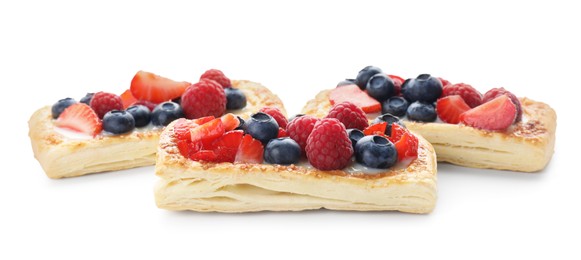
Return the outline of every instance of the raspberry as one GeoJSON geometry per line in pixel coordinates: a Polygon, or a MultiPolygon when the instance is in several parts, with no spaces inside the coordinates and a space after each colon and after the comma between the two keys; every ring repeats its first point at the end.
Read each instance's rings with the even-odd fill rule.
{"type": "Polygon", "coordinates": [[[452,83],[447,80],[440,77],[437,78],[441,81],[443,87],[447,87],[445,86],[452,85],[450,84],[452,83]]]}
{"type": "Polygon", "coordinates": [[[517,112],[517,115],[514,123],[522,121],[522,109],[521,104],[518,98],[512,93],[501,87],[502,88],[494,88],[485,93],[482,99],[484,104],[485,103],[501,95],[508,95],[511,101],[515,104],[517,112]]]}
{"type": "Polygon", "coordinates": [[[215,69],[210,69],[205,72],[201,75],[200,80],[205,79],[214,80],[224,88],[227,88],[232,86],[230,79],[225,76],[222,71],[215,69]]]}
{"type": "Polygon", "coordinates": [[[351,141],[348,136],[345,127],[338,119],[332,118],[325,118],[316,123],[307,141],[306,153],[309,163],[319,170],[337,170],[345,168],[351,161],[353,154],[353,149],[351,141]]]}
{"type": "Polygon", "coordinates": [[[123,110],[123,103],[121,97],[115,94],[104,92],[96,92],[90,102],[90,107],[95,111],[98,116],[102,119],[105,114],[110,111],[115,110],[123,110]]]}
{"type": "Polygon", "coordinates": [[[304,154],[307,143],[307,140],[314,126],[318,121],[320,119],[310,116],[307,115],[303,116],[297,117],[290,122],[287,126],[286,131],[289,137],[297,142],[300,146],[303,153],[304,154]]]}
{"type": "Polygon", "coordinates": [[[465,101],[467,105],[473,108],[482,104],[482,94],[477,90],[470,85],[463,83],[459,83],[455,84],[451,84],[447,85],[443,88],[443,92],[442,97],[453,95],[457,95],[461,96],[464,101],[465,101]]]}
{"type": "Polygon", "coordinates": [[[366,115],[363,110],[352,103],[348,102],[343,102],[333,106],[326,117],[327,118],[335,118],[339,120],[348,129],[355,128],[361,130],[365,129],[368,125],[368,120],[366,115]]]}
{"type": "Polygon", "coordinates": [[[209,116],[220,117],[226,112],[226,98],[224,90],[219,84],[212,80],[202,79],[199,83],[194,84],[187,88],[181,99],[181,104],[187,118],[191,119],[209,116]]]}
{"type": "Polygon", "coordinates": [[[275,107],[264,107],[258,112],[262,112],[267,114],[274,118],[277,123],[281,128],[286,129],[287,127],[288,121],[287,119],[279,109],[275,107]]]}

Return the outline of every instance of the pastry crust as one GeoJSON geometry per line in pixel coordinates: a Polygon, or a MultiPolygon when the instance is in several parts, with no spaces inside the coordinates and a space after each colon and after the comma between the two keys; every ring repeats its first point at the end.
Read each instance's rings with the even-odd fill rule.
{"type": "Polygon", "coordinates": [[[349,174],[342,170],[322,171],[306,166],[289,165],[213,163],[193,161],[181,156],[175,143],[172,123],[162,133],[157,155],[155,171],[160,178],[155,190],[155,198],[158,207],[171,210],[190,210],[204,212],[214,211],[221,212],[282,211],[292,211],[320,209],[368,211],[381,210],[394,210],[413,213],[427,213],[433,210],[436,200],[436,157],[432,146],[424,139],[420,137],[418,156],[407,168],[387,170],[378,174],[349,174]]]}
{"type": "MultiPolygon", "coordinates": [[[[548,164],[554,152],[556,125],[556,113],[549,105],[526,98],[520,98],[521,105],[523,110],[523,120],[504,132],[499,132],[480,130],[469,126],[440,123],[405,122],[407,128],[425,138],[433,145],[438,157],[438,161],[476,168],[485,168],[529,172],[541,171],[548,164]]],[[[330,90],[324,90],[304,106],[302,113],[319,117],[325,117],[332,105],[329,100],[330,90]]]]}
{"type": "MultiPolygon", "coordinates": [[[[53,178],[73,177],[93,173],[125,169],[151,165],[155,164],[155,155],[161,129],[153,129],[145,131],[136,130],[129,134],[114,136],[108,136],[100,135],[91,139],[74,139],[68,138],[56,131],[51,114],[51,107],[47,106],[36,111],[29,120],[29,135],[35,157],[41,165],[48,177],[53,178]]],[[[232,80],[233,87],[241,89],[247,97],[247,105],[244,109],[229,111],[242,117],[247,118],[264,106],[276,106],[284,113],[286,112],[280,99],[264,86],[254,82],[242,80],[232,80]]]]}

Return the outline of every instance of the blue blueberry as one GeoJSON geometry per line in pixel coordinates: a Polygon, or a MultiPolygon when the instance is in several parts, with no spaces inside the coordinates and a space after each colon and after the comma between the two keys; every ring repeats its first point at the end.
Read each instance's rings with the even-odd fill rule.
{"type": "Polygon", "coordinates": [[[396,96],[390,98],[383,102],[382,103],[382,114],[384,114],[388,113],[398,117],[402,117],[405,116],[407,109],[409,105],[408,101],[405,98],[396,96]]]}
{"type": "Polygon", "coordinates": [[[346,79],[342,81],[340,81],[337,85],[337,87],[339,87],[343,86],[356,84],[356,80],[354,79],[346,79]]]}
{"type": "Polygon", "coordinates": [[[355,146],[357,142],[358,141],[365,136],[363,132],[361,130],[352,128],[354,129],[347,129],[347,133],[352,143],[353,148],[355,151],[355,146]]]}
{"type": "Polygon", "coordinates": [[[368,82],[366,86],[367,93],[376,100],[380,102],[384,101],[391,97],[395,94],[395,88],[393,80],[383,73],[379,73],[371,77],[368,82]]]}
{"type": "Polygon", "coordinates": [[[390,167],[394,165],[397,161],[398,156],[397,151],[393,143],[386,138],[381,136],[375,135],[370,135],[362,138],[356,143],[355,154],[356,161],[368,167],[375,168],[385,169],[390,167]]]}
{"type": "Polygon", "coordinates": [[[120,110],[114,110],[106,113],[103,118],[103,129],[108,132],[114,134],[121,134],[126,133],[132,131],[135,127],[135,121],[133,117],[129,112],[120,110]]]}
{"type": "Polygon", "coordinates": [[[441,95],[443,90],[441,81],[437,78],[433,77],[429,74],[420,74],[417,78],[409,80],[405,85],[403,93],[405,98],[410,102],[421,101],[421,102],[430,103],[436,102],[441,95]]]}
{"type": "Polygon", "coordinates": [[[143,127],[148,125],[151,120],[151,114],[150,110],[146,106],[140,105],[135,105],[127,108],[126,111],[130,113],[133,117],[135,121],[135,127],[143,127]]]}
{"type": "Polygon", "coordinates": [[[76,103],[76,101],[74,99],[70,98],[66,98],[58,101],[53,105],[51,110],[53,119],[57,119],[63,111],[71,105],[76,103]]]}
{"type": "Polygon", "coordinates": [[[154,109],[151,115],[151,121],[153,125],[158,126],[166,126],[173,121],[177,119],[185,116],[183,110],[179,104],[169,101],[168,101],[157,105],[154,109]]]}
{"type": "Polygon", "coordinates": [[[242,130],[244,131],[246,126],[245,124],[245,120],[239,116],[237,116],[237,117],[239,121],[239,125],[233,130],[242,130]]]}
{"type": "Polygon", "coordinates": [[[298,143],[290,138],[286,137],[284,138],[278,138],[270,140],[266,146],[264,152],[264,161],[271,164],[282,164],[284,165],[295,164],[299,162],[301,155],[301,149],[298,143]]]}
{"type": "Polygon", "coordinates": [[[90,101],[91,103],[92,98],[94,95],[94,93],[87,93],[84,97],[80,99],[80,103],[84,103],[90,106],[90,101]]]}
{"type": "Polygon", "coordinates": [[[277,123],[271,116],[267,114],[262,112],[257,113],[252,115],[249,120],[245,123],[246,128],[245,132],[250,135],[254,138],[260,141],[264,144],[266,144],[272,139],[277,138],[278,134],[279,127],[277,123]]]}
{"type": "Polygon", "coordinates": [[[385,122],[387,123],[387,126],[385,132],[386,135],[391,135],[391,132],[392,124],[396,123],[400,125],[401,126],[405,127],[404,123],[397,117],[391,114],[387,113],[385,114],[383,114],[374,119],[374,122],[373,120],[372,125],[375,124],[385,122]]]}
{"type": "Polygon", "coordinates": [[[245,95],[241,90],[232,88],[224,88],[227,100],[227,106],[226,104],[227,109],[235,110],[236,109],[240,109],[245,107],[247,103],[247,100],[245,95]]]}
{"type": "Polygon", "coordinates": [[[407,117],[408,119],[413,121],[428,122],[432,122],[436,120],[437,116],[437,114],[434,105],[430,103],[425,103],[417,101],[416,101],[409,106],[407,110],[407,117]]]}
{"type": "Polygon", "coordinates": [[[355,80],[357,86],[358,85],[363,91],[366,87],[368,82],[371,77],[377,74],[382,73],[382,71],[380,68],[373,66],[368,66],[359,71],[359,72],[355,80]]]}

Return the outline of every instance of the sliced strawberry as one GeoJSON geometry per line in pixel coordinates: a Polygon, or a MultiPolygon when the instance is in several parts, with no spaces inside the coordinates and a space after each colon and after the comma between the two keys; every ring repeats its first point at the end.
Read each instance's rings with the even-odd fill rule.
{"type": "Polygon", "coordinates": [[[191,129],[191,142],[202,142],[204,149],[211,146],[212,142],[223,135],[225,131],[224,130],[224,126],[219,118],[210,121],[199,126],[195,127],[191,129]]]}
{"type": "Polygon", "coordinates": [[[515,105],[507,95],[501,95],[484,104],[462,113],[459,118],[461,122],[469,126],[481,129],[495,131],[505,130],[513,123],[517,115],[517,110],[515,105]]]}
{"type": "Polygon", "coordinates": [[[227,113],[221,117],[221,120],[224,127],[225,131],[229,131],[233,130],[237,127],[239,126],[240,122],[237,117],[233,114],[231,113],[227,113]]]}
{"type": "Polygon", "coordinates": [[[387,127],[387,122],[384,122],[375,124],[369,126],[363,130],[364,135],[378,135],[386,137],[385,132],[385,131],[387,127]]]}
{"type": "Polygon", "coordinates": [[[229,162],[234,163],[236,155],[244,134],[243,130],[236,130],[230,131],[225,133],[220,137],[214,141],[212,145],[213,149],[217,156],[217,161],[224,162],[229,162]]]}
{"type": "Polygon", "coordinates": [[[142,71],[138,71],[132,80],[130,90],[134,97],[139,100],[147,100],[155,103],[159,103],[180,97],[191,84],[187,82],[179,82],[168,79],[149,72],[142,71]]]}
{"type": "Polygon", "coordinates": [[[190,154],[190,159],[196,161],[216,162],[217,162],[218,157],[216,153],[214,151],[210,150],[201,150],[197,152],[191,155],[190,154]]]}
{"type": "Polygon", "coordinates": [[[461,96],[457,95],[452,95],[441,98],[437,100],[436,109],[438,115],[441,120],[447,123],[453,124],[457,124],[460,122],[459,118],[461,114],[471,109],[470,107],[464,100],[461,96]]]}
{"type": "Polygon", "coordinates": [[[413,158],[417,157],[418,143],[419,142],[417,137],[406,130],[398,141],[394,143],[397,151],[398,153],[398,161],[405,160],[403,159],[409,158],[413,158]]]}
{"type": "Polygon", "coordinates": [[[200,118],[197,119],[193,119],[192,122],[193,122],[197,125],[201,125],[206,123],[215,119],[215,117],[213,116],[209,116],[200,118]]]}
{"type": "Polygon", "coordinates": [[[372,113],[381,111],[381,104],[376,100],[371,97],[365,92],[360,89],[356,84],[345,86],[331,90],[330,97],[330,101],[332,105],[340,103],[347,101],[352,103],[361,108],[364,112],[368,113],[372,113]]]}
{"type": "Polygon", "coordinates": [[[191,141],[191,128],[192,128],[198,125],[191,120],[189,120],[182,118],[179,119],[175,121],[177,122],[174,124],[174,131],[176,139],[179,140],[191,141]]]}
{"type": "Polygon", "coordinates": [[[133,105],[137,100],[132,94],[129,88],[126,91],[121,94],[121,97],[120,95],[122,102],[124,110],[125,109],[133,105]]]}
{"type": "Polygon", "coordinates": [[[278,138],[287,137],[289,136],[285,129],[281,128],[282,127],[279,127],[279,131],[277,137],[278,138]]]}
{"type": "Polygon", "coordinates": [[[398,124],[392,124],[390,136],[387,138],[393,143],[395,143],[400,140],[403,135],[408,132],[408,130],[402,126],[398,124]]]}
{"type": "Polygon", "coordinates": [[[55,122],[56,127],[66,128],[78,132],[84,133],[90,135],[95,136],[101,132],[102,128],[102,122],[94,111],[87,105],[83,103],[75,103],[64,110],[60,115],[55,122]]]}
{"type": "Polygon", "coordinates": [[[187,158],[191,158],[191,156],[198,152],[203,148],[201,142],[197,142],[195,143],[188,140],[177,140],[177,146],[180,152],[183,156],[187,158]]]}
{"type": "Polygon", "coordinates": [[[258,164],[263,162],[263,154],[264,150],[263,146],[261,142],[253,138],[248,134],[243,137],[243,138],[235,158],[235,163],[256,163],[258,164]]]}

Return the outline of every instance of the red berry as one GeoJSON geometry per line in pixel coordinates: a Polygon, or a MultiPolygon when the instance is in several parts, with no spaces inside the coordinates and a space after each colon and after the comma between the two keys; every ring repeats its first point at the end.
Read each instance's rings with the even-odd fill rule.
{"type": "Polygon", "coordinates": [[[344,124],[347,129],[355,128],[361,130],[365,129],[369,125],[367,117],[364,111],[360,108],[352,103],[348,102],[342,102],[333,106],[326,117],[329,118],[335,118],[344,124]]]}
{"type": "Polygon", "coordinates": [[[385,131],[387,127],[387,122],[380,122],[382,123],[377,123],[372,125],[368,127],[363,130],[364,135],[378,135],[386,137],[385,132],[385,131]]]}
{"type": "Polygon", "coordinates": [[[94,136],[101,132],[102,128],[102,124],[100,120],[97,115],[90,107],[83,103],[75,103],[64,110],[59,116],[55,122],[56,126],[73,130],[79,132],[94,136]]]}
{"type": "Polygon", "coordinates": [[[389,77],[393,80],[395,89],[395,96],[399,96],[401,93],[401,88],[405,80],[402,78],[396,75],[388,75],[388,77],[389,77]]]}
{"type": "Polygon", "coordinates": [[[130,90],[128,88],[126,91],[121,94],[121,97],[120,95],[122,102],[124,110],[125,109],[133,105],[137,100],[132,94],[130,90]]]}
{"type": "Polygon", "coordinates": [[[452,96],[447,96],[443,98],[438,99],[436,106],[436,110],[438,115],[441,120],[447,123],[453,124],[457,124],[461,121],[459,119],[459,115],[471,109],[466,103],[462,97],[458,95],[450,95],[452,96]]]}
{"type": "Polygon", "coordinates": [[[217,162],[218,158],[218,156],[214,151],[210,150],[202,150],[190,155],[190,159],[194,160],[195,161],[217,162]]]}
{"type": "Polygon", "coordinates": [[[227,113],[220,118],[226,132],[233,130],[239,126],[240,122],[237,117],[233,114],[231,113],[227,113]]]}
{"type": "Polygon", "coordinates": [[[398,141],[394,143],[395,147],[398,152],[398,161],[401,161],[407,158],[415,158],[417,157],[418,145],[418,139],[417,137],[406,130],[398,141]]]}
{"type": "Polygon", "coordinates": [[[474,108],[482,104],[483,102],[481,93],[470,85],[463,83],[459,83],[455,84],[450,84],[444,87],[442,97],[454,95],[459,95],[466,103],[470,108],[474,108]]]}
{"type": "Polygon", "coordinates": [[[202,125],[215,119],[215,117],[213,116],[208,116],[206,117],[198,118],[190,121],[194,122],[197,125],[202,125]]]}
{"type": "Polygon", "coordinates": [[[325,118],[316,123],[307,141],[306,153],[309,163],[314,167],[321,170],[337,170],[345,168],[351,161],[353,154],[353,149],[352,144],[347,134],[345,126],[338,120],[334,118],[325,118]]]}
{"type": "Polygon", "coordinates": [[[286,117],[278,108],[274,107],[264,107],[259,111],[265,113],[273,117],[279,126],[286,130],[288,122],[288,121],[286,117]]]}
{"type": "Polygon", "coordinates": [[[279,131],[277,137],[277,138],[288,137],[288,133],[282,128],[279,127],[279,131]]]}
{"type": "Polygon", "coordinates": [[[522,119],[522,109],[521,104],[518,98],[512,93],[503,88],[493,88],[484,94],[483,101],[485,103],[501,95],[508,95],[511,101],[515,104],[517,111],[517,115],[515,121],[516,122],[520,122],[522,119]]]}
{"type": "Polygon", "coordinates": [[[473,127],[481,129],[494,131],[507,129],[511,125],[513,124],[517,114],[517,110],[515,105],[507,95],[502,95],[477,107],[465,112],[460,115],[460,122],[473,127]]]}
{"type": "Polygon", "coordinates": [[[232,85],[230,79],[225,76],[222,71],[215,69],[210,69],[205,72],[201,75],[200,80],[205,79],[213,80],[215,81],[224,88],[231,87],[232,85]]]}
{"type": "Polygon", "coordinates": [[[146,106],[151,112],[158,105],[150,101],[144,100],[139,100],[129,105],[132,106],[137,105],[141,105],[146,106]]]}
{"type": "Polygon", "coordinates": [[[181,103],[182,107],[187,118],[192,119],[207,116],[211,116],[220,117],[226,112],[226,97],[223,89],[217,82],[210,80],[202,79],[201,81],[188,87],[183,95],[182,94],[181,103]]]}
{"type": "Polygon", "coordinates": [[[191,141],[191,129],[196,126],[198,125],[191,120],[187,120],[183,118],[181,118],[177,120],[176,121],[173,128],[175,139],[180,140],[191,141]]]}
{"type": "Polygon", "coordinates": [[[408,130],[404,127],[398,124],[392,124],[391,132],[389,137],[387,138],[393,143],[395,143],[401,139],[401,138],[408,130]]]}
{"type": "Polygon", "coordinates": [[[446,87],[448,85],[452,85],[450,84],[452,83],[447,80],[440,77],[437,78],[441,81],[443,87],[446,87]]]}
{"type": "Polygon", "coordinates": [[[202,142],[205,149],[210,148],[213,141],[218,138],[224,134],[224,127],[219,117],[208,122],[198,126],[191,129],[191,142],[202,142]]]}
{"type": "Polygon", "coordinates": [[[361,108],[364,112],[368,113],[372,113],[381,111],[381,105],[378,101],[371,97],[357,86],[353,84],[344,86],[331,90],[329,98],[332,105],[340,103],[347,101],[352,103],[361,108]]]}
{"type": "Polygon", "coordinates": [[[301,116],[294,119],[287,125],[286,133],[287,132],[289,137],[295,141],[300,145],[303,155],[307,144],[307,140],[314,126],[318,121],[319,119],[311,116],[305,115],[306,116],[301,116]]]}
{"type": "Polygon", "coordinates": [[[95,111],[97,115],[101,118],[108,112],[114,110],[123,110],[123,103],[121,99],[118,95],[110,93],[104,92],[98,92],[94,94],[94,95],[90,103],[91,108],[95,111]]]}
{"type": "Polygon", "coordinates": [[[191,84],[187,82],[179,82],[148,72],[142,71],[138,71],[131,81],[130,91],[137,100],[146,100],[155,103],[159,103],[174,99],[182,95],[184,92],[191,84]]]}
{"type": "Polygon", "coordinates": [[[250,135],[246,133],[242,139],[237,153],[235,157],[235,163],[256,163],[258,164],[263,162],[263,154],[264,150],[263,146],[261,142],[255,139],[250,135]]]}
{"type": "Polygon", "coordinates": [[[217,161],[222,162],[228,162],[232,163],[234,162],[241,142],[244,135],[243,130],[236,130],[230,131],[225,133],[220,137],[213,142],[212,146],[213,150],[217,156],[217,161]]]}

